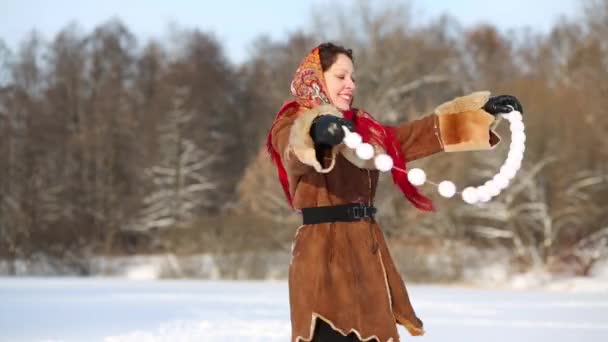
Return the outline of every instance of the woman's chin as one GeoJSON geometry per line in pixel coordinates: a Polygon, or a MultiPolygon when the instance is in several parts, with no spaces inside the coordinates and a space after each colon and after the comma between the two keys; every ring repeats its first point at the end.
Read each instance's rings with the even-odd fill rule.
{"type": "Polygon", "coordinates": [[[351,109],[350,108],[350,103],[343,100],[339,101],[336,101],[335,107],[336,106],[339,110],[343,110],[343,111],[351,109]]]}

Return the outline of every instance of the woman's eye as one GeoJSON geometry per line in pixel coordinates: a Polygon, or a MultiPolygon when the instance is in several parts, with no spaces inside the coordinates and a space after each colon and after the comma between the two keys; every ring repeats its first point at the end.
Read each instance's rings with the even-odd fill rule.
{"type": "Polygon", "coordinates": [[[346,77],[343,75],[338,75],[336,76],[340,79],[344,79],[346,77]]]}

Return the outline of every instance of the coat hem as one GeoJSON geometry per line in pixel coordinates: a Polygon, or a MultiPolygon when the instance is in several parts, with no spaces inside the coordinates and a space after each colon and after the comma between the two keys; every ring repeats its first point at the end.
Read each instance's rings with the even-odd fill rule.
{"type": "Polygon", "coordinates": [[[408,331],[412,336],[420,336],[424,335],[425,331],[422,327],[420,328],[415,326],[408,320],[402,317],[394,312],[392,303],[392,299],[388,277],[382,257],[382,253],[380,250],[378,253],[380,260],[380,264],[382,269],[389,302],[389,306],[391,310],[391,314],[395,317],[395,321],[399,324],[403,325],[408,331]]]}
{"type": "MultiPolygon", "coordinates": [[[[321,319],[331,327],[335,331],[346,337],[351,333],[354,333],[360,341],[364,342],[367,341],[371,341],[375,339],[379,342],[383,342],[378,336],[374,335],[367,337],[363,338],[360,332],[356,329],[352,329],[346,333],[342,330],[336,327],[334,323],[330,320],[317,313],[313,312],[311,320],[311,324],[308,339],[302,336],[298,336],[293,339],[294,342],[311,342],[314,337],[314,333],[316,325],[317,319],[321,319]]],[[[384,342],[396,342],[394,338],[390,336],[390,338],[384,342]]]]}

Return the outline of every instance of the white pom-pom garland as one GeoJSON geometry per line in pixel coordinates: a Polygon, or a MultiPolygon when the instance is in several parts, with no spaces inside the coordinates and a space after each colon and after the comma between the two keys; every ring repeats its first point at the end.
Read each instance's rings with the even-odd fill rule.
{"type": "MultiPolygon", "coordinates": [[[[525,150],[525,146],[526,136],[524,130],[523,118],[520,112],[515,111],[505,114],[500,115],[510,122],[511,138],[511,142],[507,158],[497,174],[480,186],[475,187],[471,186],[467,187],[460,193],[463,200],[467,203],[472,204],[488,202],[491,198],[499,195],[501,191],[507,188],[510,182],[515,176],[521,166],[525,150]]],[[[343,142],[348,147],[355,150],[357,156],[365,161],[374,158],[374,164],[379,171],[386,172],[396,169],[397,171],[406,172],[408,179],[413,185],[421,186],[427,182],[426,172],[419,168],[415,168],[408,171],[400,169],[395,167],[392,158],[386,154],[380,154],[374,157],[375,150],[371,144],[363,142],[361,136],[355,132],[350,132],[345,126],[343,128],[345,135],[343,142]]],[[[446,198],[451,198],[458,192],[454,183],[445,179],[438,185],[432,182],[428,182],[438,187],[439,194],[446,198]]]]}

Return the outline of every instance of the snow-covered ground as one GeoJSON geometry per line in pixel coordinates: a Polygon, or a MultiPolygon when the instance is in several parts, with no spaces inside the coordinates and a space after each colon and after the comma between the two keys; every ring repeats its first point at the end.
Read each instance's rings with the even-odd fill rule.
{"type": "MultiPolygon", "coordinates": [[[[285,282],[142,281],[95,278],[0,278],[0,341],[102,341],[107,342],[132,341],[289,341],[290,330],[287,286],[285,282]]],[[[425,286],[410,286],[411,296],[420,317],[424,320],[427,334],[417,340],[429,342],[440,341],[518,341],[608,341],[608,289],[595,287],[593,291],[572,292],[568,286],[542,290],[494,290],[459,287],[425,286]]],[[[402,340],[410,340],[404,329],[400,328],[402,340]]]]}

